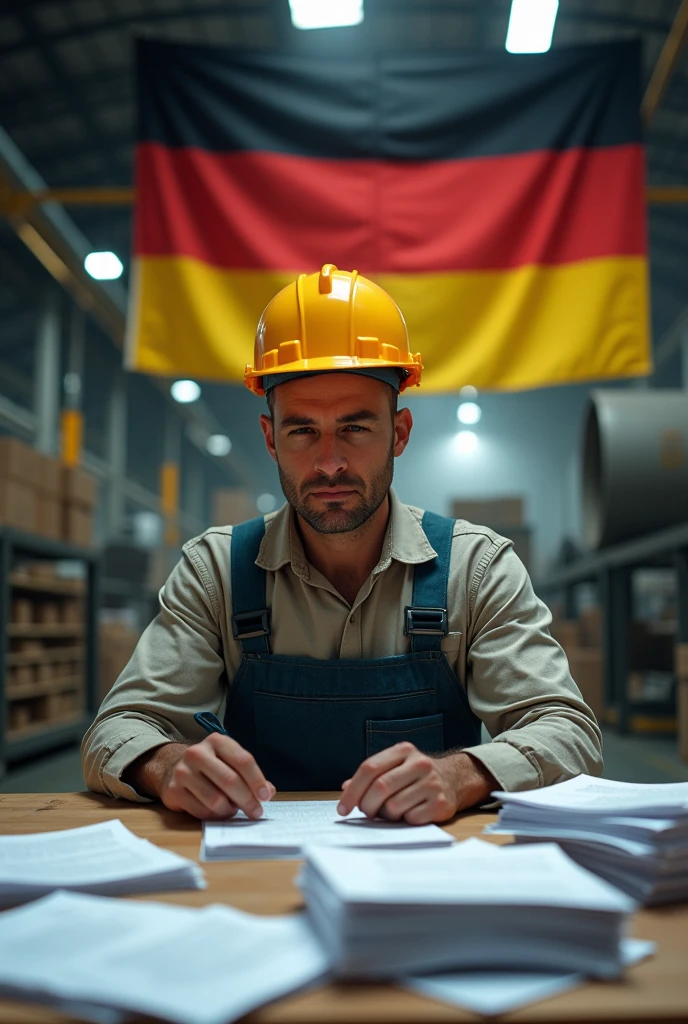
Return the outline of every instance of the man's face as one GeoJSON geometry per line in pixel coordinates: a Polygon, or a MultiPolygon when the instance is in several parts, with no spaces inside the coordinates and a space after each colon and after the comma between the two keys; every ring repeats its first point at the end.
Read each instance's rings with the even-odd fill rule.
{"type": "Polygon", "coordinates": [[[291,380],[278,386],[274,391],[273,417],[260,416],[269,452],[277,463],[282,487],[286,498],[298,514],[318,533],[343,533],[355,530],[364,524],[383,503],[392,481],[394,457],[402,453],[408,441],[412,420],[409,410],[392,411],[390,386],[375,379],[348,373],[329,373],[325,375],[291,380]]]}

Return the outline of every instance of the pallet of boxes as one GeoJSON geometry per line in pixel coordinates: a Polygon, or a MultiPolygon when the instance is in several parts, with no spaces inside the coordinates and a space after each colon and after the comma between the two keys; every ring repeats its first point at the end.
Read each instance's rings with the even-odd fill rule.
{"type": "Polygon", "coordinates": [[[61,543],[65,542],[83,548],[93,544],[93,522],[97,491],[94,479],[82,470],[64,468],[58,459],[39,452],[15,437],[1,437],[0,442],[0,528],[10,528],[27,536],[20,554],[14,556],[9,575],[9,615],[4,676],[8,739],[17,739],[82,718],[85,710],[85,578],[66,578],[58,572],[58,561],[70,558],[61,543]],[[56,542],[54,550],[42,542],[39,553],[30,552],[32,536],[56,542]]]}
{"type": "Polygon", "coordinates": [[[604,665],[602,643],[602,615],[600,606],[594,605],[582,610],[578,619],[568,620],[554,616],[550,632],[563,649],[567,657],[571,674],[583,697],[599,722],[603,723],[605,719],[604,684],[604,665]]]}
{"type": "Polygon", "coordinates": [[[688,643],[677,643],[675,649],[675,669],[677,680],[677,703],[679,758],[688,763],[688,643]]]}

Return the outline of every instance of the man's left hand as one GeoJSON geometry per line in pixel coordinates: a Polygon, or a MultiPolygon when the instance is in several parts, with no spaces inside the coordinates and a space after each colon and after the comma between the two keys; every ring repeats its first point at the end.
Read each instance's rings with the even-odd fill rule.
{"type": "Polygon", "coordinates": [[[393,821],[402,821],[417,825],[447,821],[457,813],[485,800],[492,790],[500,788],[495,779],[480,762],[463,752],[434,758],[421,752],[411,742],[402,742],[370,757],[361,764],[351,779],[343,784],[338,813],[345,816],[357,806],[369,818],[380,816],[393,821]]]}

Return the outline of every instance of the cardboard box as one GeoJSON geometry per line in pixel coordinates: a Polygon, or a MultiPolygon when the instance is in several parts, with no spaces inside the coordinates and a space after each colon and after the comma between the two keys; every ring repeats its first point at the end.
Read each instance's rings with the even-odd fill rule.
{"type": "Polygon", "coordinates": [[[598,648],[602,647],[602,609],[598,606],[590,606],[581,611],[579,619],[580,641],[582,646],[598,648]]]}
{"type": "Polygon", "coordinates": [[[567,652],[571,674],[581,692],[583,698],[594,714],[598,721],[602,721],[604,713],[604,675],[602,651],[598,649],[578,647],[572,649],[567,652]]]}
{"type": "Polygon", "coordinates": [[[62,535],[62,506],[58,498],[38,493],[36,504],[36,532],[41,536],[51,539],[58,540],[62,535]]]}
{"type": "Polygon", "coordinates": [[[60,621],[65,624],[77,624],[82,623],[84,616],[82,599],[77,598],[67,598],[60,601],[60,621]]]}
{"type": "Polygon", "coordinates": [[[60,613],[59,602],[52,600],[44,600],[36,603],[35,610],[35,622],[45,625],[55,625],[60,623],[60,613]]]}
{"type": "Polygon", "coordinates": [[[34,620],[34,605],[31,599],[23,597],[17,597],[12,600],[11,613],[11,624],[31,624],[34,620]]]}
{"type": "Polygon", "coordinates": [[[66,505],[79,507],[85,510],[91,510],[97,505],[98,491],[97,481],[91,474],[79,468],[62,466],[61,495],[62,499],[66,505]]]}
{"type": "Polygon", "coordinates": [[[224,488],[213,491],[212,512],[212,526],[236,525],[253,518],[258,514],[255,502],[247,490],[239,488],[224,488]]]}
{"type": "Polygon", "coordinates": [[[62,467],[59,459],[39,451],[34,451],[34,461],[37,472],[36,486],[40,493],[57,501],[60,500],[62,467]]]}
{"type": "Polygon", "coordinates": [[[23,483],[31,488],[39,486],[40,466],[39,453],[29,445],[13,437],[0,437],[0,479],[23,483]]]}
{"type": "Polygon", "coordinates": [[[680,677],[678,681],[677,698],[678,736],[679,758],[685,762],[688,762],[688,678],[684,677],[680,677]]]}
{"type": "Polygon", "coordinates": [[[75,505],[68,505],[63,508],[63,525],[62,536],[64,540],[77,546],[86,547],[93,545],[93,530],[94,518],[91,511],[86,511],[83,507],[75,505]]]}
{"type": "Polygon", "coordinates": [[[515,496],[496,499],[456,499],[452,505],[452,516],[457,519],[464,519],[476,524],[486,526],[499,532],[504,532],[505,527],[523,525],[524,517],[524,503],[522,497],[515,496]]]}
{"type": "Polygon", "coordinates": [[[9,720],[10,732],[21,729],[31,724],[32,717],[29,704],[25,702],[17,702],[11,704],[9,708],[9,720]]]}
{"type": "Polygon", "coordinates": [[[113,622],[109,623],[101,623],[99,630],[100,650],[99,698],[101,702],[109,692],[128,663],[133,654],[139,639],[140,633],[123,623],[113,622]]]}
{"type": "Polygon", "coordinates": [[[55,664],[48,662],[43,663],[39,663],[36,668],[37,679],[39,683],[52,683],[55,678],[55,664]]]}
{"type": "Polygon", "coordinates": [[[32,485],[16,480],[0,478],[0,525],[10,526],[29,532],[35,532],[37,520],[37,507],[36,494],[32,485]]]}
{"type": "Polygon", "coordinates": [[[581,646],[580,639],[580,628],[578,620],[559,620],[557,623],[552,625],[551,630],[552,635],[562,647],[567,655],[573,650],[577,649],[581,646]]]}
{"type": "Polygon", "coordinates": [[[688,679],[688,643],[676,643],[674,651],[674,669],[678,678],[688,679]]]}

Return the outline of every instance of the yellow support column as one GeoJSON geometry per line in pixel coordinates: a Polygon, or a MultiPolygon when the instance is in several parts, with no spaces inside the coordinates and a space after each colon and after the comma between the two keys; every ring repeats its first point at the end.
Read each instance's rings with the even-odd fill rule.
{"type": "Polygon", "coordinates": [[[71,467],[76,467],[80,465],[83,446],[83,415],[79,409],[71,408],[64,408],[61,415],[61,459],[64,465],[71,467]]]}
{"type": "Polygon", "coordinates": [[[179,546],[180,532],[176,521],[179,507],[179,485],[180,475],[178,462],[164,462],[161,467],[160,481],[161,505],[164,521],[164,542],[167,547],[175,547],[179,546]]]}

